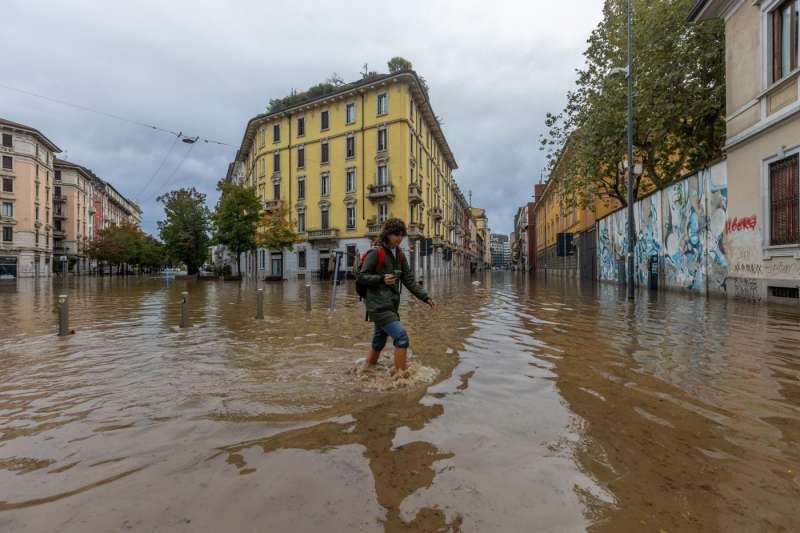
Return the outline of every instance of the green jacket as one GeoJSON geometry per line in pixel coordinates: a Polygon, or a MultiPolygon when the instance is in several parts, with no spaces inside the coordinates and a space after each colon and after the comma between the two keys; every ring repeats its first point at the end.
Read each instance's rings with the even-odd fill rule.
{"type": "Polygon", "coordinates": [[[396,261],[389,247],[382,245],[385,249],[385,257],[383,265],[379,272],[375,272],[378,260],[377,248],[370,250],[361,266],[359,273],[359,280],[368,286],[365,300],[368,319],[381,326],[393,321],[399,320],[400,288],[400,282],[392,286],[384,284],[384,275],[393,274],[395,270],[401,270],[402,274],[399,280],[404,285],[419,299],[426,302],[430,299],[427,292],[415,282],[415,276],[403,254],[400,261],[396,261]]]}

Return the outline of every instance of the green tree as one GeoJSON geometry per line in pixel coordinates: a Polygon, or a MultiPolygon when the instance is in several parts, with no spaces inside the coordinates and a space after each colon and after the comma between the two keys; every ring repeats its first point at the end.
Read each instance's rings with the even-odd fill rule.
{"type": "Polygon", "coordinates": [[[196,274],[208,255],[208,248],[212,242],[209,236],[210,226],[210,214],[205,202],[207,196],[191,188],[175,190],[158,197],[158,201],[164,204],[165,220],[158,222],[160,236],[164,244],[165,250],[170,257],[185,264],[188,274],[196,274]]]}
{"type": "Polygon", "coordinates": [[[409,71],[413,69],[412,63],[403,57],[395,56],[389,60],[387,64],[390,73],[395,73],[405,71],[409,71]]]}
{"type": "Polygon", "coordinates": [[[291,247],[298,239],[298,235],[293,231],[287,208],[282,205],[280,208],[264,213],[261,217],[258,228],[257,235],[257,245],[273,250],[280,250],[291,247]]]}
{"type": "Polygon", "coordinates": [[[123,224],[118,226],[111,226],[100,231],[98,237],[87,244],[87,255],[93,259],[111,264],[122,265],[134,265],[146,267],[157,267],[163,265],[163,257],[164,253],[160,242],[145,233],[135,225],[129,224],[123,224]]]}
{"type": "Polygon", "coordinates": [[[215,230],[214,241],[219,244],[224,245],[236,255],[238,273],[241,275],[240,255],[256,248],[256,231],[260,216],[261,204],[255,193],[251,188],[222,180],[217,187],[221,194],[212,218],[215,230]]]}
{"type": "MultiPolygon", "coordinates": [[[[687,170],[701,167],[721,156],[725,126],[724,30],[722,21],[712,21],[698,25],[687,22],[686,17],[695,0],[634,0],[634,158],[644,167],[634,184],[637,196],[651,188],[660,188],[679,178],[687,170]]],[[[548,114],[545,123],[547,131],[541,138],[541,148],[547,152],[547,168],[551,176],[570,177],[562,182],[567,201],[582,207],[589,206],[593,195],[605,196],[626,204],[626,173],[623,163],[626,152],[627,85],[623,76],[610,76],[611,69],[627,64],[626,17],[626,0],[605,0],[602,21],[590,35],[585,53],[586,66],[579,70],[575,89],[569,93],[567,107],[559,114],[548,114]]]]}

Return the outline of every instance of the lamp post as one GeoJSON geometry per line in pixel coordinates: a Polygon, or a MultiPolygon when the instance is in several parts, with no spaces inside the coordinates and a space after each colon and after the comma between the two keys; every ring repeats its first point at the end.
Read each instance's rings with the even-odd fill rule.
{"type": "Polygon", "coordinates": [[[627,52],[628,56],[627,65],[628,98],[627,111],[627,160],[628,172],[627,195],[628,242],[627,251],[628,256],[627,267],[627,296],[629,300],[634,300],[634,241],[635,237],[634,218],[634,190],[633,186],[634,174],[633,149],[633,43],[632,20],[632,0],[628,0],[627,5],[627,52]]]}

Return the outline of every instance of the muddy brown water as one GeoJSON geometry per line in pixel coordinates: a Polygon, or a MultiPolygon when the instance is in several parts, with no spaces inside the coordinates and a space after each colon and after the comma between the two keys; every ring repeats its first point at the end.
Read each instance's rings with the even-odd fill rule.
{"type": "Polygon", "coordinates": [[[0,531],[20,531],[482,531],[622,531],[799,531],[800,523],[800,315],[790,310],[674,294],[640,295],[633,310],[615,288],[535,281],[511,274],[485,275],[478,286],[459,276],[430,283],[441,307],[433,315],[422,304],[405,302],[402,308],[417,361],[439,371],[434,384],[389,392],[364,391],[348,371],[368,347],[369,329],[351,286],[340,287],[337,313],[327,313],[330,285],[314,286],[314,311],[303,311],[302,284],[264,284],[266,319],[255,321],[255,285],[247,284],[109,278],[0,284],[0,531]],[[70,294],[73,336],[56,338],[55,300],[58,293],[70,294]],[[192,327],[178,331],[180,293],[189,290],[192,327]]]}

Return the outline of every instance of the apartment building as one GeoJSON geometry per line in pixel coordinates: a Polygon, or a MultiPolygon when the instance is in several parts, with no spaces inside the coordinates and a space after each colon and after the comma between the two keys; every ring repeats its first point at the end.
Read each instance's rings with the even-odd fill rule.
{"type": "Polygon", "coordinates": [[[492,263],[491,254],[491,232],[488,223],[488,218],[484,209],[472,207],[471,212],[472,217],[475,221],[475,225],[477,254],[477,267],[482,270],[486,268],[490,268],[492,263]]]}
{"type": "Polygon", "coordinates": [[[398,216],[407,222],[410,237],[405,242],[407,256],[418,272],[428,270],[434,273],[467,268],[469,255],[465,249],[465,201],[452,176],[457,164],[426,94],[426,90],[413,70],[383,75],[371,74],[364,79],[327,90],[294,95],[249,121],[235,162],[230,166],[228,176],[254,188],[267,211],[286,207],[292,224],[301,238],[290,250],[259,250],[245,261],[249,275],[284,277],[318,275],[329,271],[336,252],[344,252],[344,269],[352,269],[359,255],[371,247],[385,219],[398,216]],[[433,254],[424,254],[426,239],[433,244],[433,254]]]}
{"type": "Polygon", "coordinates": [[[0,279],[49,276],[52,272],[52,250],[53,232],[51,213],[54,183],[54,173],[53,164],[56,154],[62,150],[35,128],[0,118],[0,132],[2,139],[0,146],[0,156],[2,160],[0,167],[0,246],[0,279]]]}
{"type": "Polygon", "coordinates": [[[729,296],[758,300],[800,302],[800,99],[800,62],[798,58],[800,0],[698,0],[688,18],[697,22],[720,17],[725,23],[727,138],[724,149],[727,155],[727,219],[725,223],[724,247],[729,263],[727,290],[729,296]]]}

